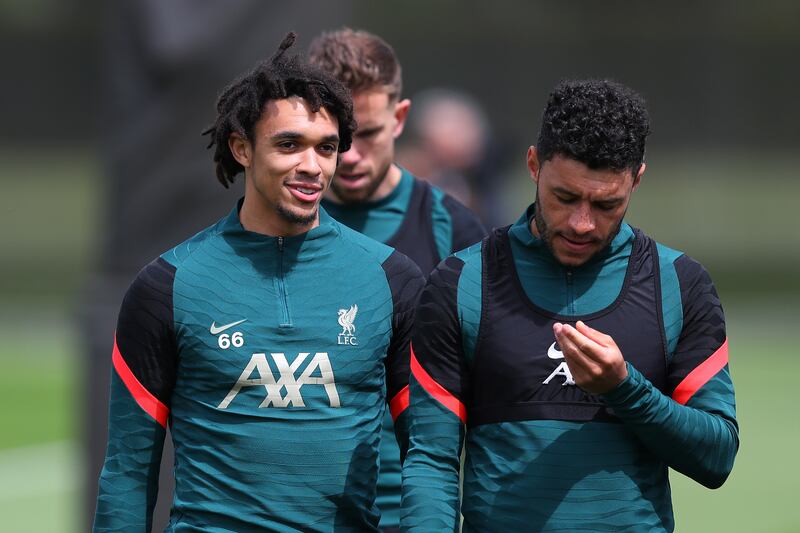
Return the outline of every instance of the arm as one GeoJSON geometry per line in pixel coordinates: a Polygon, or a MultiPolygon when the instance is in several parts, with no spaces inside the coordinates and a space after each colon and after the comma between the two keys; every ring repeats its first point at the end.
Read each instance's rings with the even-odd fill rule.
{"type": "Polygon", "coordinates": [[[401,529],[412,531],[455,531],[459,523],[458,503],[460,454],[463,443],[468,391],[468,372],[463,353],[460,324],[457,311],[457,286],[463,262],[456,257],[449,257],[434,270],[429,281],[420,298],[415,319],[411,357],[410,398],[410,447],[403,468],[403,481],[401,529]]]}
{"type": "Polygon", "coordinates": [[[668,367],[668,380],[671,397],[663,395],[639,373],[633,369],[629,378],[605,398],[620,417],[633,427],[639,437],[672,468],[711,488],[720,487],[731,472],[739,444],[738,425],[736,420],[734,390],[728,365],[728,345],[723,311],[716,291],[708,274],[701,265],[683,255],[674,263],[679,279],[683,312],[683,324],[675,351],[668,367]]]}
{"type": "Polygon", "coordinates": [[[411,333],[416,305],[425,280],[418,267],[406,257],[395,250],[383,264],[391,290],[393,303],[392,336],[386,357],[386,378],[387,400],[394,425],[395,433],[400,449],[402,461],[408,450],[409,369],[411,333]]]}
{"type": "Polygon", "coordinates": [[[680,281],[683,312],[683,324],[676,348],[668,367],[668,378],[671,397],[662,393],[629,363],[625,362],[611,338],[580,323],[577,329],[562,325],[558,343],[569,352],[568,364],[578,385],[588,391],[600,394],[614,413],[630,427],[652,452],[672,468],[713,489],[721,486],[731,471],[739,443],[733,387],[728,366],[728,349],[723,312],[715,289],[708,275],[699,264],[683,256],[676,263],[680,281]]]}
{"type": "Polygon", "coordinates": [[[93,531],[147,531],[151,530],[152,514],[157,494],[160,461],[169,413],[169,401],[175,380],[176,358],[172,317],[172,285],[175,269],[168,263],[159,259],[142,270],[127,292],[120,311],[114,345],[109,414],[109,431],[106,457],[99,481],[99,491],[93,531]]]}

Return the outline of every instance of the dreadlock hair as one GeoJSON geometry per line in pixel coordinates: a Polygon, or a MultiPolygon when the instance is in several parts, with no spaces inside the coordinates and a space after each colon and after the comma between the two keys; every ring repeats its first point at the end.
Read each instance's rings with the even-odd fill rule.
{"type": "Polygon", "coordinates": [[[402,69],[394,50],[388,43],[378,36],[363,30],[355,30],[346,27],[336,31],[323,33],[312,41],[309,47],[309,60],[332,74],[346,85],[352,93],[374,89],[384,90],[388,93],[390,101],[399,98],[402,90],[402,69]]]}
{"type": "Polygon", "coordinates": [[[213,125],[201,134],[211,136],[207,148],[215,147],[213,158],[217,178],[224,187],[228,188],[238,174],[244,170],[231,153],[228,142],[231,134],[235,133],[252,142],[254,126],[262,115],[267,102],[296,96],[305,100],[313,112],[318,112],[323,107],[338,119],[339,141],[338,152],[343,153],[349,149],[356,126],[350,94],[346,87],[334,77],[319,68],[308,63],[297,55],[289,55],[285,53],[294,43],[297,35],[291,31],[283,40],[275,54],[268,60],[260,63],[250,72],[234,81],[223,90],[216,102],[217,117],[213,125]]]}
{"type": "Polygon", "coordinates": [[[624,85],[608,80],[562,81],[550,94],[542,119],[542,123],[536,147],[540,161],[545,162],[558,154],[578,161],[593,169],[609,169],[616,172],[632,170],[635,176],[644,161],[646,137],[650,134],[649,119],[644,100],[639,94],[624,85]]]}

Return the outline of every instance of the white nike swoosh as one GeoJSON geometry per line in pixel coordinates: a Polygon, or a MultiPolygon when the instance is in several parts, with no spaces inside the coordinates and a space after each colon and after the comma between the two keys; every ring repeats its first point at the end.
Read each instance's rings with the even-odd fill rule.
{"type": "Polygon", "coordinates": [[[246,321],[248,319],[243,319],[241,320],[217,327],[214,321],[212,323],[209,330],[212,335],[216,335],[232,327],[240,324],[246,321]]]}
{"type": "Polygon", "coordinates": [[[550,345],[550,346],[547,351],[547,356],[552,359],[563,359],[564,357],[563,353],[557,349],[555,348],[556,344],[555,342],[550,345]]]}

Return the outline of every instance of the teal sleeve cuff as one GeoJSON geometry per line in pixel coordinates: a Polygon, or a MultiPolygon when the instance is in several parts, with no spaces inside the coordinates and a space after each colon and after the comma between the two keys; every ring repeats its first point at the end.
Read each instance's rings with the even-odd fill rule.
{"type": "Polygon", "coordinates": [[[652,386],[646,378],[628,362],[626,362],[627,371],[628,373],[627,377],[612,390],[600,395],[610,407],[619,407],[629,405],[649,392],[652,386]]]}

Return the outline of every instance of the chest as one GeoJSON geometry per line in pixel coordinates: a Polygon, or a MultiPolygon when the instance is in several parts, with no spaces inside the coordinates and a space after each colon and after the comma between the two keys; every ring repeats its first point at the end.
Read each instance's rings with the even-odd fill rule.
{"type": "Polygon", "coordinates": [[[569,368],[553,334],[553,325],[557,322],[573,324],[579,319],[614,338],[624,357],[658,387],[664,387],[666,372],[665,345],[661,315],[658,268],[650,249],[635,249],[618,295],[608,307],[594,314],[582,316],[561,316],[545,311],[523,293],[519,282],[513,278],[516,273],[502,253],[490,255],[485,262],[486,273],[482,296],[483,313],[471,371],[473,377],[471,423],[476,424],[515,420],[553,419],[577,421],[614,419],[600,398],[584,392],[575,385],[569,368]]]}
{"type": "Polygon", "coordinates": [[[341,407],[360,394],[377,395],[383,390],[385,357],[392,333],[392,298],[381,271],[355,273],[329,268],[320,260],[312,269],[310,265],[266,264],[261,268],[241,264],[235,271],[203,275],[203,269],[185,269],[182,276],[175,281],[174,315],[178,360],[178,393],[189,399],[223,410],[232,409],[257,412],[264,408],[312,408],[341,407]]]}

